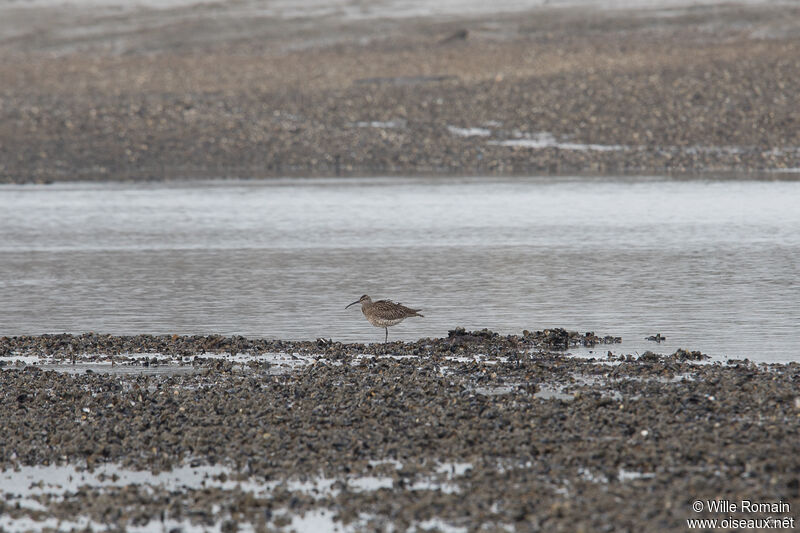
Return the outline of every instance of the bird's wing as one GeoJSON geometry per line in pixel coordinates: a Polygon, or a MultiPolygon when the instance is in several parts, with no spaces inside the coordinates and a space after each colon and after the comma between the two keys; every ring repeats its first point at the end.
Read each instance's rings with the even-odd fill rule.
{"type": "Polygon", "coordinates": [[[392,302],[388,300],[382,300],[374,303],[373,305],[380,316],[386,319],[398,319],[418,315],[418,310],[409,308],[399,303],[392,302]]]}

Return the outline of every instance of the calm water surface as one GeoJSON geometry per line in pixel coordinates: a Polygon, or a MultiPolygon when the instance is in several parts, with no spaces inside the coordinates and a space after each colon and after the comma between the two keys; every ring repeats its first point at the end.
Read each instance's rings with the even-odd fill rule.
{"type": "Polygon", "coordinates": [[[194,182],[147,184],[77,184],[0,187],[0,335],[68,332],[226,334],[293,339],[330,338],[343,341],[382,342],[384,332],[369,325],[356,308],[343,308],[364,293],[424,309],[425,319],[411,319],[391,329],[389,338],[411,340],[426,336],[444,336],[452,327],[489,328],[506,334],[555,326],[624,336],[625,343],[611,350],[627,353],[649,349],[669,353],[679,346],[721,357],[746,357],[762,361],[800,360],[800,285],[800,181],[678,181],[652,178],[376,179],[294,179],[248,182],[194,182]],[[660,346],[643,340],[658,331],[669,339],[660,346]]]}

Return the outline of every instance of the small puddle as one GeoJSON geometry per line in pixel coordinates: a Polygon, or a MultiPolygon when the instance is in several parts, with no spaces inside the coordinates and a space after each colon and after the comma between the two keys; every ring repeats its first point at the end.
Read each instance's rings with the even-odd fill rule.
{"type": "Polygon", "coordinates": [[[560,389],[548,386],[539,386],[539,388],[533,396],[540,399],[547,400],[551,400],[572,401],[575,397],[571,394],[565,393],[560,389]]]}

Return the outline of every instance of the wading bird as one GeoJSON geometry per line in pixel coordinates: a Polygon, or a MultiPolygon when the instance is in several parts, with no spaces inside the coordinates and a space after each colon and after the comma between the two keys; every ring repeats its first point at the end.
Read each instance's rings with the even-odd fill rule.
{"type": "Polygon", "coordinates": [[[384,342],[388,342],[388,327],[393,326],[401,322],[406,318],[415,316],[424,317],[420,314],[418,309],[412,309],[397,303],[386,300],[381,300],[373,302],[371,298],[365,294],[358,300],[345,307],[346,309],[353,305],[360,303],[362,312],[369,322],[375,327],[384,328],[386,333],[384,342]]]}

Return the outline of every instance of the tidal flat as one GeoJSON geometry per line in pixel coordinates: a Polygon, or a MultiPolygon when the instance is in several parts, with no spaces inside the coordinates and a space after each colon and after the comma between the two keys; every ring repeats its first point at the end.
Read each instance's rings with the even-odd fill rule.
{"type": "Polygon", "coordinates": [[[795,520],[800,502],[800,365],[796,361],[796,185],[800,167],[800,8],[792,2],[733,4],[659,2],[645,9],[608,9],[617,2],[500,12],[457,1],[448,13],[415,9],[398,15],[398,1],[342,2],[332,11],[316,2],[214,2],[42,2],[0,4],[0,184],[0,424],[0,532],[45,531],[205,532],[264,531],[685,531],[693,518],[795,520]],[[386,344],[359,344],[376,331],[341,308],[354,297],[377,291],[425,309],[426,321],[404,324],[386,344]],[[582,328],[522,331],[527,323],[582,328]],[[731,509],[742,501],[756,502],[758,513],[731,509]],[[543,188],[520,177],[547,175],[543,188]]]}
{"type": "Polygon", "coordinates": [[[339,530],[491,531],[685,530],[687,518],[724,518],[720,513],[692,511],[694,501],[797,502],[800,473],[796,438],[800,424],[799,365],[710,360],[698,352],[623,354],[615,336],[591,336],[554,330],[503,336],[490,332],[455,329],[445,338],[383,344],[345,344],[324,340],[296,342],[217,337],[67,335],[3,338],[0,379],[0,486],[0,527],[9,530],[208,531],[339,530]],[[597,358],[571,357],[566,347],[590,343],[597,349],[597,358]]]}
{"type": "Polygon", "coordinates": [[[795,2],[690,6],[656,2],[648,9],[609,9],[607,5],[533,9],[516,13],[459,12],[397,17],[391,3],[377,2],[354,7],[379,11],[375,16],[272,10],[246,3],[174,5],[161,9],[42,4],[4,7],[0,21],[0,108],[0,182],[49,182],[67,180],[144,180],[286,176],[467,174],[476,175],[655,172],[748,172],[775,177],[800,170],[800,115],[795,88],[800,85],[800,13],[795,2]]]}

